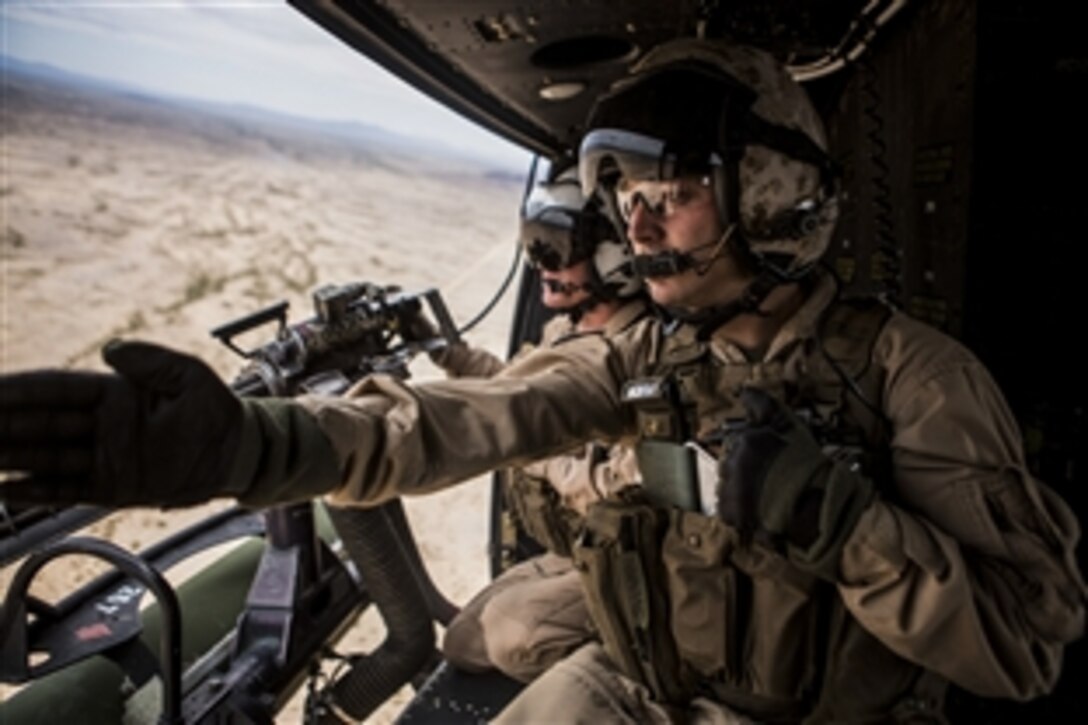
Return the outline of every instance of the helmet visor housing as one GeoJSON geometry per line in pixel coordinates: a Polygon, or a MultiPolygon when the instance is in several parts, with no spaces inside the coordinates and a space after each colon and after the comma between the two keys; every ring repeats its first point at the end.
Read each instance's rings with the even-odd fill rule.
{"type": "Polygon", "coordinates": [[[596,103],[590,115],[579,155],[579,171],[583,192],[587,194],[618,177],[647,180],[666,180],[689,175],[704,175],[723,163],[721,153],[727,149],[724,108],[736,104],[745,110],[755,98],[753,92],[698,62],[648,73],[619,83],[596,103]]]}
{"type": "Polygon", "coordinates": [[[541,183],[534,188],[525,204],[521,224],[521,243],[526,254],[532,264],[553,271],[567,268],[591,257],[599,241],[614,236],[615,232],[607,220],[597,212],[595,201],[586,205],[572,167],[569,173],[550,183],[541,183]]]}
{"type": "Polygon", "coordinates": [[[570,213],[556,209],[547,209],[532,217],[524,219],[521,224],[521,241],[524,250],[531,263],[535,266],[554,271],[571,266],[587,256],[584,251],[575,249],[574,238],[577,226],[575,217],[570,213]]]}

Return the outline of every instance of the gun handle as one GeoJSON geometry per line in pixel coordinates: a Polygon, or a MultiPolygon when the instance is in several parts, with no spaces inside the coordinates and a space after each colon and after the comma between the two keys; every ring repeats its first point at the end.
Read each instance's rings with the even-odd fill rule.
{"type": "Polygon", "coordinates": [[[244,358],[249,358],[251,354],[242,350],[234,344],[233,337],[271,321],[277,321],[281,331],[286,324],[287,314],[289,303],[284,300],[250,314],[222,325],[211,330],[211,335],[219,340],[229,348],[244,358]]]}
{"type": "Polygon", "coordinates": [[[432,288],[426,291],[424,295],[435,319],[439,325],[439,329],[443,338],[445,338],[448,344],[454,344],[460,340],[459,332],[456,327],[441,295],[437,289],[432,288]]]}

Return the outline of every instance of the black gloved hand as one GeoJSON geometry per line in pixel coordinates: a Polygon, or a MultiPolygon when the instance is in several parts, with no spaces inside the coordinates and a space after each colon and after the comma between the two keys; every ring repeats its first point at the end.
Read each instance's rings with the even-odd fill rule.
{"type": "Polygon", "coordinates": [[[115,342],[104,347],[103,358],[118,374],[57,371],[37,371],[0,377],[0,471],[26,473],[0,484],[0,499],[19,503],[52,504],[91,503],[112,506],[152,505],[165,506],[189,505],[237,492],[228,490],[228,476],[242,432],[243,405],[210,368],[195,358],[147,343],[115,342]]]}
{"type": "Polygon", "coordinates": [[[757,531],[784,538],[790,546],[790,558],[801,567],[830,580],[835,578],[842,547],[852,532],[861,514],[874,498],[873,487],[868,479],[828,459],[806,426],[783,404],[763,390],[750,387],[742,391],[741,398],[748,415],[748,425],[734,435],[726,455],[719,463],[718,512],[723,521],[736,528],[746,541],[757,531]]]}

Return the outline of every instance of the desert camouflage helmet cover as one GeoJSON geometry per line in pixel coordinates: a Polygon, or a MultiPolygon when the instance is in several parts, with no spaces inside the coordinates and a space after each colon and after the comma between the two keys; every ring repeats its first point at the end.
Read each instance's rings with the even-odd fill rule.
{"type": "Polygon", "coordinates": [[[634,275],[630,252],[613,225],[600,211],[598,202],[592,198],[587,201],[579,184],[577,166],[570,166],[552,180],[543,179],[534,184],[524,204],[521,222],[521,243],[532,264],[551,270],[565,269],[589,258],[601,293],[607,297],[628,297],[641,290],[641,281],[634,275]]]}
{"type": "Polygon", "coordinates": [[[669,42],[652,50],[632,68],[632,76],[620,81],[594,108],[582,146],[580,176],[585,193],[597,188],[604,167],[611,163],[622,173],[632,171],[642,177],[667,175],[670,165],[662,157],[678,147],[691,147],[693,138],[705,137],[711,154],[705,165],[716,168],[715,179],[719,192],[728,185],[726,136],[731,130],[743,146],[737,165],[738,198],[719,198],[719,211],[727,218],[730,207],[739,210],[739,236],[755,256],[789,278],[805,274],[827,250],[838,214],[838,204],[830,182],[825,129],[806,92],[772,56],[758,49],[721,42],[688,38],[669,42]],[[724,129],[727,104],[708,95],[741,97],[751,118],[744,129],[724,129]],[[789,139],[782,140],[780,129],[789,129],[789,139]],[[624,96],[638,103],[624,106],[624,96]],[[641,164],[631,158],[643,154],[641,164]]]}

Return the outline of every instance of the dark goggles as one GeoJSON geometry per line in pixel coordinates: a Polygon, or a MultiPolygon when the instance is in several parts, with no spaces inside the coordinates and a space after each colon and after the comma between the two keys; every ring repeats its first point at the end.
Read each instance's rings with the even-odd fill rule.
{"type": "Polygon", "coordinates": [[[550,213],[542,214],[529,219],[524,219],[521,224],[521,243],[530,262],[535,266],[554,271],[576,264],[574,246],[572,242],[575,229],[575,221],[570,214],[553,209],[550,213]]]}
{"type": "Polygon", "coordinates": [[[615,239],[616,233],[606,218],[590,207],[577,213],[552,208],[521,221],[521,241],[524,251],[533,265],[552,271],[568,268],[592,256],[598,243],[605,239],[615,239]]]}

